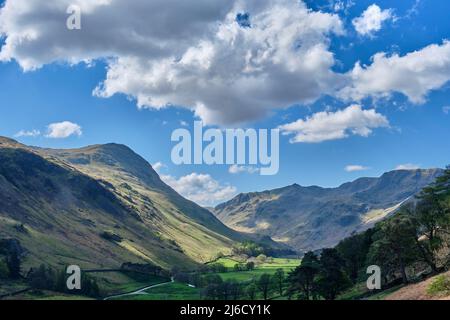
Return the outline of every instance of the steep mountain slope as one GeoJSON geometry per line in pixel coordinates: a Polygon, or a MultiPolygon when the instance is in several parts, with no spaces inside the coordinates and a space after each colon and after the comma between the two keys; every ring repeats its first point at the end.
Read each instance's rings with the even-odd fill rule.
{"type": "Polygon", "coordinates": [[[175,265],[188,267],[212,258],[220,251],[227,253],[234,242],[243,238],[240,234],[227,228],[208,211],[183,198],[161,181],[156,173],[146,161],[124,146],[113,144],[89,147],[77,150],[51,150],[27,147],[7,138],[0,138],[0,238],[11,238],[18,239],[27,252],[26,264],[32,266],[41,263],[54,264],[79,264],[85,267],[118,267],[124,262],[150,262],[169,268],[175,265]]]}
{"type": "Polygon", "coordinates": [[[232,228],[236,230],[266,234],[276,240],[288,243],[298,250],[314,250],[336,245],[339,241],[352,233],[365,230],[397,209],[400,205],[433,181],[443,171],[437,168],[428,170],[404,170],[388,172],[379,178],[362,178],[352,182],[344,184],[337,188],[303,187],[296,184],[284,188],[256,193],[240,194],[233,199],[216,207],[213,211],[219,219],[232,228]]]}

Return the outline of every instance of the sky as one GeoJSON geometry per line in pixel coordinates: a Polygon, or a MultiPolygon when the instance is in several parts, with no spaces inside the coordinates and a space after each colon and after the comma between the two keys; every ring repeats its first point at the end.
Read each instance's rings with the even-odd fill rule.
{"type": "Polygon", "coordinates": [[[443,167],[450,163],[450,35],[449,2],[437,0],[372,1],[330,0],[309,1],[283,0],[262,1],[177,0],[63,0],[42,5],[43,0],[0,0],[0,134],[30,145],[55,148],[72,148],[112,142],[125,144],[149,161],[165,181],[186,197],[208,207],[229,199],[241,192],[261,191],[293,184],[334,187],[362,176],[378,176],[390,170],[443,167]],[[260,175],[257,167],[220,165],[174,165],[171,159],[171,133],[178,128],[192,129],[195,121],[201,121],[210,128],[236,128],[281,129],[279,174],[268,176],[260,175]],[[67,21],[75,11],[66,11],[72,4],[80,9],[81,29],[68,30],[67,21]]]}

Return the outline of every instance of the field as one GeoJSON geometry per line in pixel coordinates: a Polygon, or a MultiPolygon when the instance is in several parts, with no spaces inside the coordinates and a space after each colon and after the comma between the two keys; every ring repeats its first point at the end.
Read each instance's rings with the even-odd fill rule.
{"type": "Polygon", "coordinates": [[[167,281],[169,279],[161,277],[150,275],[145,275],[145,276],[137,274],[116,272],[107,272],[103,273],[93,273],[89,275],[96,279],[102,291],[102,295],[106,296],[125,293],[131,292],[142,288],[167,281]]]}
{"type": "MultiPolygon", "coordinates": [[[[90,277],[95,278],[101,289],[102,296],[111,296],[130,293],[154,285],[158,285],[154,287],[136,294],[113,298],[113,300],[197,300],[201,299],[199,288],[195,288],[186,284],[177,282],[167,282],[169,279],[157,276],[142,275],[130,273],[112,272],[102,272],[98,273],[91,273],[90,277]]],[[[286,275],[293,269],[300,264],[300,260],[296,259],[269,258],[263,262],[257,263],[254,270],[248,271],[234,271],[234,265],[244,263],[237,258],[222,258],[215,262],[225,265],[229,272],[215,273],[225,280],[234,280],[243,283],[258,279],[263,274],[274,274],[277,269],[282,269],[286,275]]],[[[30,291],[14,297],[27,300],[67,300],[88,299],[90,298],[64,294],[48,291],[30,291]]],[[[27,286],[12,282],[7,291],[8,292],[25,288],[27,286]]]]}
{"type": "MultiPolygon", "coordinates": [[[[278,269],[282,269],[286,274],[292,271],[296,267],[300,264],[300,260],[296,259],[273,258],[266,262],[257,265],[254,270],[250,271],[230,271],[223,273],[218,273],[222,278],[224,280],[251,281],[250,280],[259,278],[264,273],[270,274],[274,274],[278,269]]],[[[234,259],[228,258],[222,258],[216,262],[221,263],[231,270],[233,270],[235,264],[239,263],[239,261],[234,259]]]]}
{"type": "MultiPolygon", "coordinates": [[[[228,272],[218,273],[216,274],[221,276],[223,280],[235,280],[239,282],[247,282],[254,279],[258,279],[263,273],[274,274],[277,269],[283,269],[285,275],[300,264],[300,260],[296,259],[268,258],[264,263],[258,264],[253,271],[234,271],[234,266],[237,264],[243,262],[233,258],[222,258],[214,262],[222,264],[229,270],[228,272]]],[[[197,300],[201,299],[200,294],[200,289],[191,287],[186,284],[175,282],[173,282],[149,289],[137,295],[127,296],[116,298],[118,300],[197,300]]]]}
{"type": "Polygon", "coordinates": [[[181,283],[173,282],[150,289],[141,294],[131,296],[127,296],[114,299],[112,300],[200,300],[200,290],[196,288],[189,287],[188,285],[181,283]]]}

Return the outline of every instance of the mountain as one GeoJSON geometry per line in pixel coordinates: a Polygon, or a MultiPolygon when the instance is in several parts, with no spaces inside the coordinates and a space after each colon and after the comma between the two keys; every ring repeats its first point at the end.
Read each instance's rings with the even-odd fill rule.
{"type": "Polygon", "coordinates": [[[88,268],[104,267],[108,268],[120,266],[123,262],[153,263],[166,268],[177,266],[191,267],[198,263],[210,260],[219,252],[228,253],[235,242],[244,239],[243,235],[228,228],[209,211],[182,197],[163,182],[148,162],[124,145],[112,144],[90,146],[85,148],[69,150],[44,149],[26,146],[7,138],[0,138],[0,238],[18,239],[27,253],[25,267],[38,265],[42,263],[53,265],[64,264],[76,264],[88,268]]]}
{"type": "Polygon", "coordinates": [[[424,187],[433,182],[437,176],[442,173],[442,169],[431,169],[427,170],[399,170],[386,173],[378,178],[361,178],[355,181],[344,184],[337,188],[303,187],[297,184],[278,189],[260,192],[241,194],[229,201],[217,206],[213,211],[220,220],[230,227],[236,230],[267,235],[278,241],[286,243],[300,251],[315,250],[336,245],[339,241],[355,232],[364,231],[399,208],[401,204],[410,199],[424,187]]]}

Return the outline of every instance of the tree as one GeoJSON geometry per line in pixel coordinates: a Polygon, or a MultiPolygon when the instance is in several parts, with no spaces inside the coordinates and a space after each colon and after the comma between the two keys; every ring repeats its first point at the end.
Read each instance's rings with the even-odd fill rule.
{"type": "Polygon", "coordinates": [[[237,272],[243,271],[247,268],[242,264],[238,263],[234,265],[234,271],[237,272]]]}
{"type": "Polygon", "coordinates": [[[314,277],[318,274],[320,267],[319,260],[317,256],[312,252],[307,252],[304,256],[300,265],[294,271],[289,274],[288,279],[290,284],[289,288],[289,292],[298,292],[303,299],[309,300],[313,296],[314,282],[314,277]]]}
{"type": "Polygon", "coordinates": [[[318,292],[321,296],[328,300],[335,300],[338,294],[351,286],[351,282],[347,275],[343,270],[344,262],[338,253],[336,249],[323,249],[320,259],[320,270],[314,282],[318,292]]]}
{"type": "Polygon", "coordinates": [[[219,285],[219,295],[221,300],[229,300],[234,297],[235,291],[235,281],[231,280],[228,280],[219,285]]]}
{"type": "Polygon", "coordinates": [[[229,280],[229,285],[230,295],[233,300],[239,300],[242,294],[242,288],[241,284],[234,280],[229,280]]]}
{"type": "Polygon", "coordinates": [[[263,296],[264,300],[267,300],[268,298],[269,292],[270,294],[271,288],[272,280],[270,275],[265,273],[266,274],[262,274],[258,281],[257,285],[263,296]]]}
{"type": "Polygon", "coordinates": [[[278,289],[280,297],[281,296],[283,295],[283,286],[285,278],[285,274],[283,270],[284,269],[277,269],[274,275],[274,279],[278,289]]]}
{"type": "Polygon", "coordinates": [[[202,290],[202,295],[211,300],[220,299],[222,296],[222,286],[223,282],[222,278],[218,275],[209,275],[204,279],[205,283],[207,283],[206,287],[202,290]]]}
{"type": "Polygon", "coordinates": [[[415,228],[410,218],[402,213],[397,215],[381,223],[379,231],[374,235],[375,241],[372,246],[369,253],[368,258],[371,263],[379,265],[384,271],[385,275],[392,274],[396,272],[400,272],[404,284],[408,283],[408,279],[406,271],[406,267],[417,260],[418,254],[415,236],[415,228]]]}
{"type": "Polygon", "coordinates": [[[249,300],[255,300],[256,298],[256,293],[258,288],[257,287],[255,283],[255,282],[252,281],[246,288],[245,290],[246,296],[247,296],[249,300]]]}
{"type": "Polygon", "coordinates": [[[412,217],[416,227],[416,243],[424,260],[432,269],[435,273],[439,272],[439,268],[438,263],[440,250],[447,245],[445,240],[450,234],[450,212],[448,202],[448,198],[450,194],[450,167],[447,167],[443,175],[437,178],[436,182],[424,188],[418,196],[419,202],[415,208],[408,208],[407,211],[412,217]]]}
{"type": "Polygon", "coordinates": [[[32,288],[43,290],[53,290],[57,287],[55,286],[56,282],[56,278],[55,274],[52,269],[42,264],[38,269],[31,269],[27,277],[28,282],[32,288]]]}
{"type": "Polygon", "coordinates": [[[339,254],[344,261],[344,269],[354,284],[358,281],[359,274],[363,270],[364,275],[366,270],[364,270],[366,266],[367,255],[373,242],[372,237],[376,229],[370,229],[363,233],[352,235],[352,236],[343,240],[338,244],[336,248],[339,254]]]}
{"type": "Polygon", "coordinates": [[[11,250],[7,256],[6,261],[7,266],[9,271],[9,276],[13,279],[19,279],[21,276],[21,262],[19,254],[16,250],[11,250]]]}
{"type": "Polygon", "coordinates": [[[246,263],[246,270],[249,271],[254,270],[255,268],[255,263],[252,261],[250,261],[246,263]]]}
{"type": "Polygon", "coordinates": [[[9,276],[9,272],[7,264],[1,258],[0,261],[0,279],[7,279],[9,276]]]}

